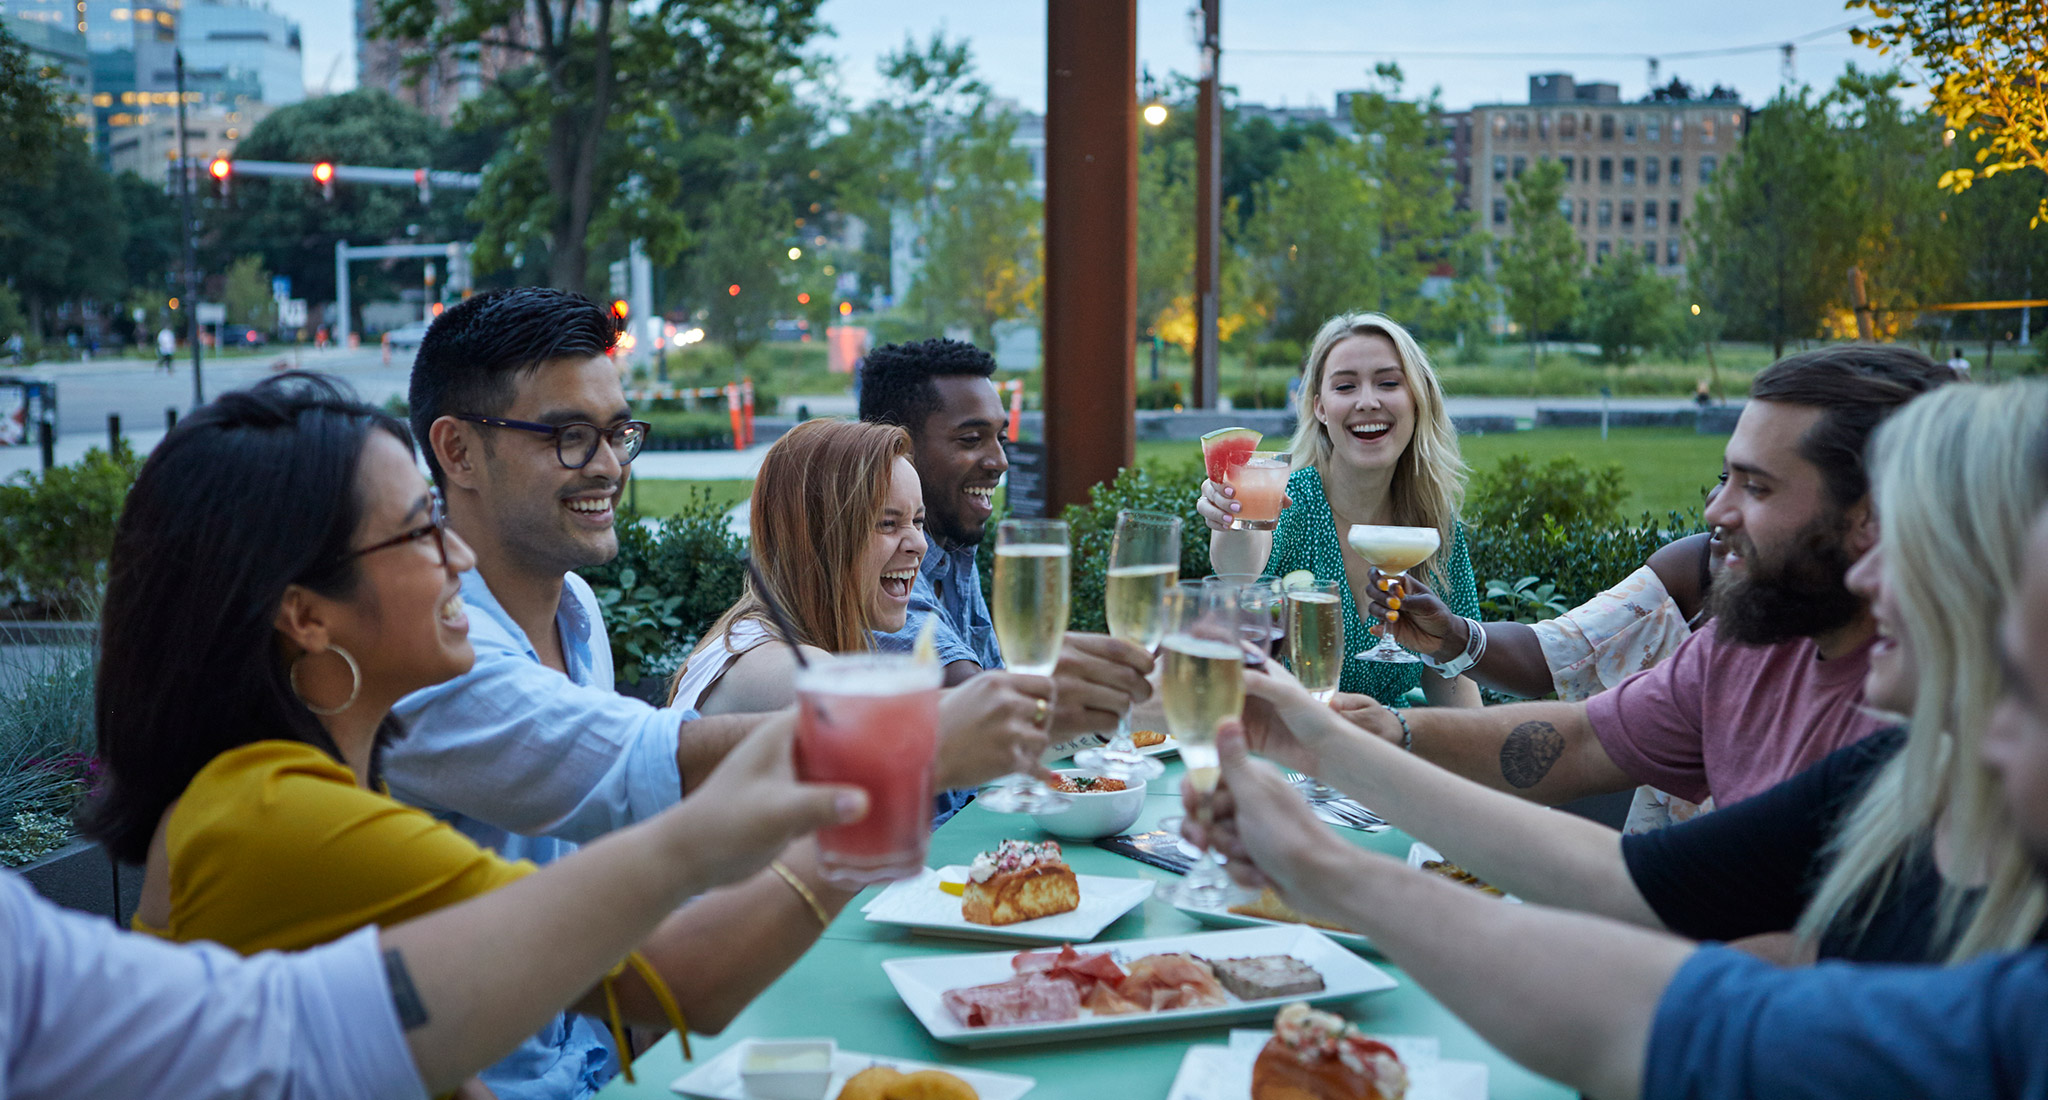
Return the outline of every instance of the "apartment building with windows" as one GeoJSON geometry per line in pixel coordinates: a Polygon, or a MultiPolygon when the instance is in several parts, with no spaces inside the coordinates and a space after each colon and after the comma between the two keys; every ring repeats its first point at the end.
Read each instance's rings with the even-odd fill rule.
{"type": "Polygon", "coordinates": [[[1588,264],[1625,249],[1637,251],[1663,275],[1682,274],[1688,251],[1684,229],[1701,191],[1738,148],[1749,111],[1730,96],[1690,99],[1657,98],[1623,103],[1614,83],[1577,83],[1569,73],[1532,74],[1527,103],[1478,105],[1452,118],[1456,132],[1449,143],[1465,203],[1498,239],[1512,234],[1506,185],[1542,161],[1555,160],[1563,166],[1567,182],[1559,208],[1570,221],[1588,264]]]}

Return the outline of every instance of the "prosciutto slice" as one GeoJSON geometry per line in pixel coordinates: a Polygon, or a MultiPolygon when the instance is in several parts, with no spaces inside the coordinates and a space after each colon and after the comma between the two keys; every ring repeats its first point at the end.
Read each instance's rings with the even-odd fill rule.
{"type": "Polygon", "coordinates": [[[1012,959],[1013,968],[1018,975],[1040,974],[1072,983],[1085,1002],[1101,983],[1115,988],[1125,979],[1125,972],[1107,952],[1083,955],[1070,944],[1065,944],[1057,951],[1022,952],[1012,959]]]}
{"type": "Polygon", "coordinates": [[[1222,1005],[1228,1002],[1228,996],[1215,978],[1212,968],[1201,959],[1184,953],[1168,953],[1142,957],[1131,964],[1128,975],[1117,989],[1118,996],[1146,1011],[1157,1011],[1222,1005]]]}
{"type": "Polygon", "coordinates": [[[1081,996],[1076,984],[1039,973],[1028,973],[1002,982],[947,991],[942,994],[942,1004],[957,1021],[968,1027],[984,1027],[1070,1020],[1078,1018],[1081,996]]]}

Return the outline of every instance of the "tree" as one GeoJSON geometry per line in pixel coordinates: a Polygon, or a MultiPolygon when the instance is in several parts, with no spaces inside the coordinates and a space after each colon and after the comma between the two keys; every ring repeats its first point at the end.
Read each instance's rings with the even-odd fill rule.
{"type": "Polygon", "coordinates": [[[1378,199],[1371,209],[1378,222],[1378,238],[1374,251],[1375,295],[1358,304],[1391,315],[1416,318],[1422,311],[1419,295],[1425,278],[1446,264],[1455,269],[1471,270],[1484,244],[1473,214],[1458,209],[1457,183],[1443,168],[1441,106],[1437,91],[1420,100],[1399,99],[1404,79],[1399,66],[1386,62],[1375,66],[1377,86],[1352,95],[1349,106],[1360,138],[1356,147],[1362,172],[1378,199]]]}
{"type": "Polygon", "coordinates": [[[669,263],[687,242],[686,217],[675,205],[680,185],[678,167],[657,154],[662,139],[675,137],[675,109],[700,117],[742,116],[779,93],[775,77],[799,65],[798,50],[819,28],[813,0],[377,0],[378,35],[416,44],[415,58],[422,64],[438,56],[486,47],[528,55],[534,63],[501,79],[471,120],[505,127],[506,147],[486,165],[483,189],[469,208],[482,227],[476,241],[478,269],[544,263],[550,284],[580,292],[588,289],[597,257],[622,253],[625,241],[642,239],[655,263],[669,263]]]}
{"type": "Polygon", "coordinates": [[[1501,245],[1498,279],[1509,313],[1528,335],[1532,369],[1536,362],[1539,340],[1570,319],[1578,307],[1580,292],[1578,277],[1582,250],[1561,207],[1565,182],[1561,165],[1547,158],[1506,187],[1513,234],[1501,245]]]}
{"type": "Polygon", "coordinates": [[[792,218],[786,206],[774,200],[766,184],[757,176],[741,176],[733,182],[709,209],[691,267],[691,295],[704,306],[708,334],[731,349],[736,365],[767,335],[768,323],[776,314],[787,263],[785,230],[792,218]]]}
{"type": "Polygon", "coordinates": [[[1580,306],[1579,321],[1582,332],[1601,347],[1603,360],[1624,364],[1630,362],[1639,351],[1661,342],[1671,321],[1676,294],[1670,281],[1657,276],[1634,248],[1625,248],[1600,260],[1587,280],[1580,306]]]}
{"type": "Polygon", "coordinates": [[[0,282],[13,286],[22,297],[38,332],[50,336],[58,303],[82,299],[119,300],[126,285],[127,270],[122,258],[128,237],[126,224],[117,216],[121,201],[110,176],[99,168],[83,141],[74,137],[53,147],[45,172],[0,183],[0,256],[0,282]]]}
{"type": "Polygon", "coordinates": [[[1382,228],[1376,207],[1380,191],[1369,186],[1360,171],[1354,149],[1338,142],[1313,142],[1286,156],[1274,176],[1256,189],[1258,209],[1247,228],[1254,293],[1270,319],[1273,337],[1304,345],[1328,317],[1378,302],[1380,270],[1374,259],[1382,228]]]}
{"type": "Polygon", "coordinates": [[[226,273],[223,300],[230,324],[267,332],[275,328],[277,316],[275,302],[271,292],[271,274],[263,268],[261,257],[252,255],[239,258],[230,265],[226,273]]]}
{"type": "Polygon", "coordinates": [[[937,194],[926,228],[927,255],[911,286],[909,306],[938,322],[965,324],[980,347],[994,347],[993,324],[1036,312],[1042,287],[1042,203],[1030,193],[1031,169],[1028,155],[1013,145],[1016,118],[984,103],[971,114],[962,130],[943,144],[946,181],[937,194]]]}
{"type": "Polygon", "coordinates": [[[1137,319],[1141,335],[1158,332],[1163,315],[1178,299],[1191,298],[1195,257],[1195,194],[1193,141],[1148,140],[1140,154],[1139,175],[1137,265],[1137,319]]]}
{"type": "Polygon", "coordinates": [[[1768,339],[1777,358],[1788,341],[1815,335],[1829,306],[1842,300],[1855,232],[1849,223],[1847,166],[1825,110],[1804,87],[1796,93],[1783,92],[1752,116],[1736,156],[1701,195],[1692,224],[1695,283],[1739,337],[1768,339]]]}
{"type": "MultiPolygon", "coordinates": [[[[1906,108],[1894,93],[1904,85],[1897,71],[1868,73],[1851,65],[1822,100],[1837,131],[1845,172],[1845,207],[1850,226],[1853,263],[1864,273],[1873,303],[1880,306],[1943,301],[1952,289],[1958,264],[1957,236],[1947,223],[1950,198],[1925,183],[1943,155],[1941,129],[1933,117],[1906,108]]],[[[1879,313],[1877,321],[1888,336],[1906,315],[1879,313]]]]}
{"type": "MultiPolygon", "coordinates": [[[[1867,8],[1878,21],[1870,27],[1851,29],[1852,40],[1887,53],[1896,48],[1908,51],[1929,75],[1932,106],[1945,117],[1950,128],[1964,133],[1977,146],[1973,160],[1982,168],[1954,167],[1938,176],[1937,187],[1957,192],[2004,172],[2031,167],[2048,173],[2048,82],[2042,79],[2043,53],[2048,50],[2048,7],[2035,0],[1849,0],[1849,8],[1867,8]]],[[[2029,227],[2048,221],[2048,197],[2038,204],[2029,227]]]]}

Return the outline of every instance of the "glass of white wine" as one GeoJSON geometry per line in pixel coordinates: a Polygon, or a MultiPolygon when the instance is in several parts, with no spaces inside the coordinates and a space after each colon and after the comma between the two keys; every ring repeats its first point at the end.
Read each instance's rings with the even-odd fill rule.
{"type": "MultiPolygon", "coordinates": [[[[1007,670],[1028,675],[1051,676],[1056,666],[1069,615],[1070,593],[1070,545],[1067,524],[1058,520],[1009,519],[998,524],[995,559],[993,620],[1007,670]]],[[[1039,813],[1063,808],[1072,802],[1027,773],[1012,773],[980,796],[981,803],[990,810],[1006,813],[1039,813]]]]}
{"type": "MultiPolygon", "coordinates": [[[[1236,588],[1193,581],[1177,583],[1167,595],[1165,636],[1162,645],[1162,699],[1170,732],[1181,743],[1181,755],[1190,781],[1198,791],[1212,792],[1220,776],[1220,759],[1216,744],[1220,723],[1240,715],[1244,705],[1242,615],[1236,588]]],[[[1236,892],[1212,851],[1205,851],[1183,880],[1166,893],[1172,904],[1211,909],[1227,902],[1236,892]]]]}
{"type": "MultiPolygon", "coordinates": [[[[1122,509],[1117,516],[1105,586],[1105,612],[1110,635],[1150,652],[1158,647],[1165,633],[1166,594],[1178,581],[1183,523],[1179,517],[1161,513],[1122,509]]],[[[1162,763],[1139,752],[1133,740],[1128,711],[1121,718],[1110,745],[1086,749],[1075,755],[1075,764],[1098,774],[1121,779],[1155,779],[1164,772],[1162,763]]]]}
{"type": "MultiPolygon", "coordinates": [[[[1441,537],[1436,528],[1361,524],[1350,527],[1347,540],[1365,561],[1390,576],[1391,594],[1398,597],[1405,591],[1402,574],[1428,560],[1441,547],[1441,537]]],[[[1421,658],[1395,643],[1391,623],[1386,623],[1378,646],[1357,654],[1358,659],[1390,663],[1417,663],[1421,658]]]]}
{"type": "MultiPolygon", "coordinates": [[[[1285,591],[1286,648],[1288,665],[1298,681],[1316,700],[1328,704],[1339,689],[1343,659],[1344,633],[1342,600],[1338,581],[1306,581],[1289,585],[1285,591]]],[[[1304,776],[1296,784],[1311,801],[1328,801],[1342,796],[1316,778],[1304,776]]]]}

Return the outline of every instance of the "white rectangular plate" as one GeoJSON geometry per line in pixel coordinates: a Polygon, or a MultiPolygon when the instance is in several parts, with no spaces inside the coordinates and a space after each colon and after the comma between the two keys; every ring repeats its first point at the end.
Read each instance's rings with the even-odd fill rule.
{"type": "Polygon", "coordinates": [[[1396,980],[1311,927],[1279,926],[1105,943],[1120,964],[1155,953],[1184,952],[1215,959],[1283,954],[1295,957],[1320,972],[1326,987],[1317,993],[1243,1001],[1233,996],[1221,1006],[1095,1018],[1085,1013],[1075,1020],[973,1028],[958,1023],[941,1003],[947,990],[1000,982],[1014,976],[1013,952],[892,959],[881,964],[900,997],[935,1040],[973,1047],[1018,1045],[1078,1037],[1135,1033],[1254,1020],[1268,1023],[1279,1006],[1297,1000],[1321,1001],[1341,999],[1395,987],[1396,980]]]}
{"type": "MultiPolygon", "coordinates": [[[[1417,841],[1412,844],[1408,854],[1407,863],[1411,868],[1422,869],[1424,863],[1434,861],[1441,862],[1446,860],[1441,852],[1424,843],[1417,841]]],[[[1514,895],[1504,893],[1502,896],[1505,901],[1516,904],[1522,904],[1521,899],[1514,895]]]]}
{"type": "MultiPolygon", "coordinates": [[[[1180,744],[1176,738],[1169,734],[1163,742],[1149,746],[1141,747],[1136,750],[1140,755],[1150,757],[1162,757],[1179,753],[1180,744]]],[[[1057,759],[1070,759],[1073,754],[1067,753],[1057,759]]],[[[1098,739],[1099,743],[1105,744],[1108,742],[1098,739]]]]}
{"type": "Polygon", "coordinates": [[[937,870],[927,869],[920,876],[891,884],[862,909],[870,922],[902,926],[926,935],[1005,943],[1033,944],[1080,943],[1092,940],[1109,925],[1144,902],[1157,885],[1151,880],[1103,876],[1076,875],[1081,900],[1077,910],[996,927],[968,922],[961,915],[962,897],[942,891],[937,870]]]}
{"type": "MultiPolygon", "coordinates": [[[[1035,1078],[837,1050],[832,1062],[833,1077],[823,1095],[836,1098],[850,1076],[874,1065],[889,1066],[905,1073],[928,1069],[940,1069],[957,1076],[974,1088],[981,1100],[1017,1100],[1031,1091],[1036,1083],[1035,1078]]],[[[669,1088],[678,1093],[707,1100],[754,1100],[753,1094],[746,1090],[740,1076],[741,1059],[748,1043],[736,1043],[716,1057],[673,1081],[669,1088]]]]}
{"type": "MultiPolygon", "coordinates": [[[[1270,1035],[1270,1031],[1232,1031],[1229,1046],[1198,1045],[1188,1048],[1166,1100],[1249,1100],[1253,1063],[1270,1035]]],[[[1373,1037],[1393,1047],[1410,1076],[1407,1100],[1486,1100],[1489,1076],[1486,1064],[1439,1059],[1436,1039],[1426,1037],[1381,1035],[1373,1037]]]]}
{"type": "MultiPolygon", "coordinates": [[[[1199,907],[1175,903],[1174,908],[1207,926],[1223,928],[1247,928],[1251,927],[1284,928],[1316,927],[1297,923],[1281,921],[1229,912],[1227,904],[1214,907],[1199,907]]],[[[1345,945],[1361,948],[1371,948],[1370,940],[1360,933],[1317,928],[1327,937],[1345,945]]]]}

